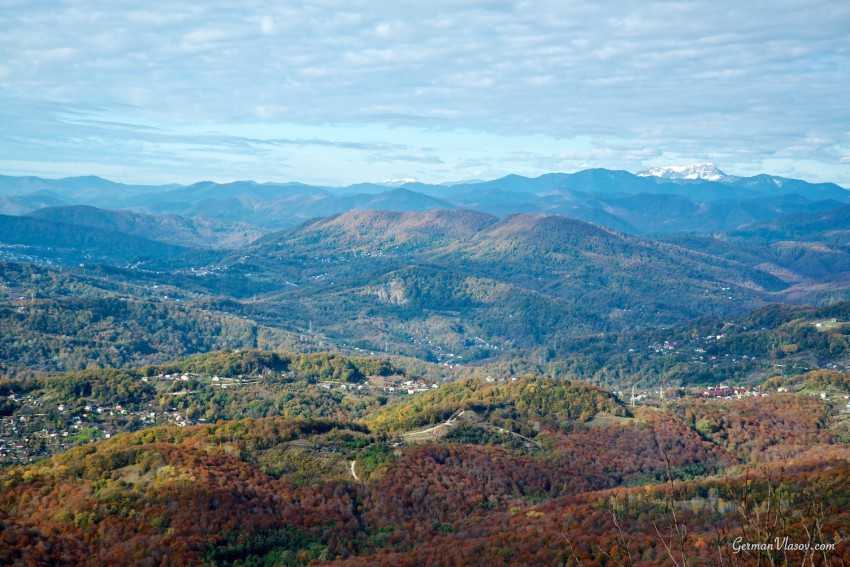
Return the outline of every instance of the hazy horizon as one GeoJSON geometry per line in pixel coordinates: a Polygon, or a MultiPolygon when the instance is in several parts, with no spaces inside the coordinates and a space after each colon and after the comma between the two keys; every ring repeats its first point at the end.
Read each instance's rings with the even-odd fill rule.
{"type": "MultiPolygon", "coordinates": [[[[220,184],[247,182],[262,184],[301,184],[338,189],[342,189],[359,185],[369,184],[378,186],[383,185],[388,189],[401,188],[410,183],[420,183],[428,185],[443,185],[448,186],[481,183],[495,181],[503,177],[520,174],[508,173],[497,178],[461,179],[436,182],[413,178],[373,180],[355,180],[342,184],[313,184],[297,179],[215,179],[206,178],[193,180],[186,183],[171,182],[155,183],[149,183],[135,182],[131,180],[123,181],[92,174],[87,175],[56,176],[27,174],[17,175],[10,175],[0,171],[0,176],[15,177],[34,177],[52,181],[61,181],[67,179],[77,179],[89,177],[96,177],[107,181],[134,186],[186,186],[198,183],[210,182],[220,184]]],[[[573,174],[580,173],[586,169],[571,171],[556,171],[544,172],[537,175],[522,176],[532,179],[551,174],[573,174]]],[[[717,166],[722,173],[734,177],[750,177],[728,172],[717,166]]],[[[832,183],[850,191],[850,187],[831,181],[818,181],[822,183],[832,183]]],[[[627,172],[637,176],[644,170],[627,172]]],[[[768,172],[760,172],[752,175],[772,175],[768,172]]],[[[809,179],[800,179],[807,182],[818,183],[809,179]]],[[[679,165],[671,165],[671,167],[684,167],[679,165]]],[[[701,164],[686,164],[690,165],[703,165],[701,164]]],[[[598,169],[610,169],[602,167],[598,169]]]]}
{"type": "Polygon", "coordinates": [[[599,167],[636,171],[651,167],[711,161],[727,172],[743,176],[765,173],[850,186],[850,110],[839,93],[850,90],[846,30],[850,28],[850,6],[835,1],[737,4],[657,2],[635,6],[624,2],[594,3],[582,0],[565,3],[498,2],[415,2],[397,6],[341,3],[333,0],[293,6],[262,2],[245,7],[219,2],[178,2],[155,14],[146,3],[6,3],[0,29],[0,169],[8,174],[53,177],[96,175],[117,181],[148,184],[185,183],[201,179],[296,180],[311,184],[340,186],[364,180],[415,178],[429,183],[500,177],[511,172],[526,176],[599,167]]]}

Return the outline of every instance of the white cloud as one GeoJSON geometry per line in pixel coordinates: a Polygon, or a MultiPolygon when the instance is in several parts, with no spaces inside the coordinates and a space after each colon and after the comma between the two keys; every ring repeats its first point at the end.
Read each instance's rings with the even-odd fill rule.
{"type": "Polygon", "coordinates": [[[265,16],[261,18],[260,28],[261,32],[265,35],[273,35],[275,32],[275,20],[271,17],[265,16]]]}
{"type": "MultiPolygon", "coordinates": [[[[833,171],[837,181],[850,182],[843,157],[850,145],[850,109],[841,94],[850,90],[846,33],[850,26],[850,4],[828,0],[799,0],[736,2],[642,2],[436,0],[387,4],[330,0],[282,4],[259,0],[235,5],[218,0],[170,3],[167,10],[154,10],[140,0],[112,4],[84,0],[72,3],[20,3],[8,5],[0,25],[0,102],[28,100],[33,112],[48,102],[79,104],[92,101],[162,125],[268,122],[309,126],[387,124],[446,133],[473,130],[488,133],[507,151],[515,137],[542,135],[553,141],[589,138],[597,152],[575,162],[611,159],[596,166],[621,167],[639,160],[641,149],[655,144],[661,153],[648,161],[673,155],[722,156],[745,163],[771,158],[810,160],[823,164],[815,172],[833,171]],[[602,150],[616,146],[632,148],[621,157],[602,150]]],[[[47,129],[58,137],[86,137],[65,120],[47,129]]],[[[439,159],[448,167],[472,157],[440,152],[439,159]]],[[[555,146],[540,154],[542,164],[559,152],[555,146]]],[[[419,151],[411,140],[410,156],[419,151]]]]}

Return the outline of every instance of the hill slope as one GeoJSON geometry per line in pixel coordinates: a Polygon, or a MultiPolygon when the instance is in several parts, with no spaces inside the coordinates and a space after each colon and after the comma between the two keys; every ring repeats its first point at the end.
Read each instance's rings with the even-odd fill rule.
{"type": "Polygon", "coordinates": [[[667,244],[638,239],[583,222],[552,215],[514,215],[502,218],[469,211],[434,211],[420,214],[374,211],[361,211],[313,221],[287,231],[268,235],[236,257],[224,261],[222,269],[250,273],[254,278],[277,283],[277,290],[261,298],[254,307],[269,316],[319,328],[332,337],[358,337],[360,348],[383,350],[383,343],[394,343],[395,352],[445,361],[448,354],[479,358],[506,349],[523,348],[551,340],[556,334],[575,335],[649,322],[660,325],[707,313],[729,313],[745,306],[754,306],[786,286],[781,279],[743,265],[667,244]],[[433,350],[424,345],[439,336],[433,350]]]}
{"type": "Polygon", "coordinates": [[[101,263],[124,263],[143,258],[173,258],[186,251],[185,247],[153,241],[139,236],[133,236],[103,228],[96,228],[40,218],[0,215],[0,240],[4,245],[17,248],[16,253],[62,263],[90,262],[101,263]]]}
{"type": "Polygon", "coordinates": [[[28,215],[34,218],[112,231],[176,245],[183,247],[238,248],[248,244],[263,235],[266,232],[245,223],[230,223],[198,217],[188,218],[173,214],[149,215],[124,210],[112,211],[81,205],[76,206],[42,208],[28,215]]]}
{"type": "MultiPolygon", "coordinates": [[[[149,427],[69,450],[44,461],[0,471],[4,489],[0,502],[0,558],[7,562],[65,564],[135,564],[165,560],[183,564],[292,564],[409,565],[445,562],[480,565],[577,563],[602,566],[634,556],[649,564],[674,564],[685,556],[691,565],[710,565],[734,556],[729,541],[738,536],[749,541],[788,537],[790,541],[829,544],[820,557],[843,559],[850,549],[840,534],[850,527],[848,448],[824,427],[837,411],[820,399],[789,394],[724,402],[698,400],[661,409],[644,408],[633,416],[586,426],[573,422],[553,427],[559,410],[601,399],[593,388],[574,384],[563,387],[528,378],[501,387],[464,383],[442,397],[472,400],[471,408],[490,403],[489,418],[456,426],[441,442],[405,442],[405,435],[387,436],[346,420],[269,418],[236,420],[192,427],[149,427]],[[511,443],[511,424],[526,427],[532,443],[511,443]]],[[[738,564],[763,564],[774,556],[747,552],[738,564]]],[[[805,551],[793,549],[779,557],[800,562],[805,551]]],[[[415,404],[407,402],[408,414],[416,420],[415,404]]]]}

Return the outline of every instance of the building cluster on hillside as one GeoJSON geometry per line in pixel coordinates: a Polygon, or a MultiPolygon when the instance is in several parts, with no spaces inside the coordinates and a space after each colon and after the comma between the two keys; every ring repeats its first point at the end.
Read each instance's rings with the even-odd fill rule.
{"type": "Polygon", "coordinates": [[[82,442],[99,439],[108,439],[118,431],[116,421],[143,417],[142,412],[130,412],[120,404],[110,406],[96,405],[83,405],[77,400],[63,400],[57,404],[53,402],[49,403],[29,395],[18,396],[12,394],[7,397],[19,406],[19,410],[13,415],[0,417],[0,465],[21,464],[34,461],[82,442]]]}
{"type": "Polygon", "coordinates": [[[672,351],[675,349],[676,343],[674,342],[666,341],[663,344],[659,343],[649,344],[648,348],[658,354],[672,351]]]}
{"type": "Polygon", "coordinates": [[[398,378],[388,380],[384,378],[380,379],[373,377],[367,383],[367,387],[372,390],[377,390],[392,394],[412,395],[439,388],[439,385],[434,383],[428,384],[423,381],[411,380],[402,380],[398,378]]]}
{"type": "MultiPolygon", "coordinates": [[[[189,426],[205,422],[205,418],[193,419],[175,407],[159,407],[154,401],[142,407],[131,407],[121,403],[107,404],[90,398],[84,400],[73,398],[64,399],[44,398],[13,393],[6,396],[16,407],[14,414],[0,417],[0,465],[11,465],[32,462],[84,442],[110,438],[120,431],[156,425],[189,426]]],[[[201,381],[202,385],[221,388],[244,386],[260,382],[257,376],[221,377],[190,373],[173,373],[141,378],[144,382],[162,381],[190,385],[192,380],[201,381]]],[[[161,392],[176,397],[197,393],[198,389],[190,390],[185,387],[181,390],[161,392]]]]}
{"type": "MultiPolygon", "coordinates": [[[[683,342],[670,339],[661,342],[649,344],[647,348],[657,354],[661,354],[673,352],[679,352],[679,349],[686,348],[686,349],[696,341],[700,341],[704,343],[714,343],[728,337],[726,333],[708,335],[691,340],[687,340],[683,342]]],[[[696,347],[693,351],[701,354],[706,352],[704,348],[696,347]]],[[[634,352],[634,349],[630,349],[630,352],[634,352]]]]}
{"type": "Polygon", "coordinates": [[[756,390],[749,390],[743,387],[739,387],[725,386],[721,384],[719,386],[707,388],[697,395],[701,398],[731,398],[729,397],[741,398],[749,396],[760,396],[766,394],[762,394],[756,390]]]}

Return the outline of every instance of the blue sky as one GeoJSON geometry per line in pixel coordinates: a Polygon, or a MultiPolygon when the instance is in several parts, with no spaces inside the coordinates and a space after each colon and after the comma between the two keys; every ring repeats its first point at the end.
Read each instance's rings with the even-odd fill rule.
{"type": "Polygon", "coordinates": [[[650,2],[644,1],[540,1],[436,0],[389,3],[355,0],[200,2],[0,0],[0,174],[56,177],[93,174],[128,183],[186,183],[199,180],[299,181],[333,185],[404,178],[436,182],[603,167],[635,171],[654,166],[710,161],[731,175],[766,173],[850,185],[850,2],[810,0],[650,2]]]}

